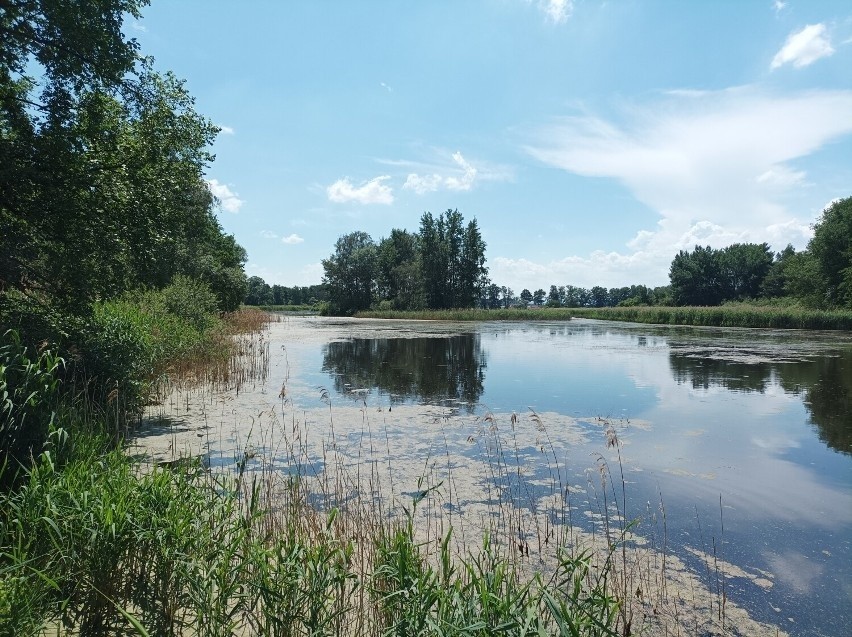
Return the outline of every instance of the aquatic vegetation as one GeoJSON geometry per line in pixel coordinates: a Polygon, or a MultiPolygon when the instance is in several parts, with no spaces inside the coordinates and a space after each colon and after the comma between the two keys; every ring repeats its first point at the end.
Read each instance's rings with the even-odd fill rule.
{"type": "Polygon", "coordinates": [[[852,313],[847,310],[817,310],[794,305],[756,305],[745,303],[733,303],[715,307],[634,306],[627,307],[577,308],[536,308],[433,310],[410,311],[378,310],[361,311],[356,315],[361,318],[460,321],[520,321],[539,320],[556,321],[583,318],[656,324],[727,327],[830,330],[852,330],[852,313]]]}

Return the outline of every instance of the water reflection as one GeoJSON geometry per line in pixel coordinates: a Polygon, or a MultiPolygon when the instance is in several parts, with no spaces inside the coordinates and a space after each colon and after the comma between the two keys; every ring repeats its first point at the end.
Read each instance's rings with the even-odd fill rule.
{"type": "Polygon", "coordinates": [[[445,337],[373,339],[358,338],[326,344],[323,353],[323,371],[333,376],[334,389],[346,395],[354,390],[375,388],[388,394],[392,403],[414,399],[441,404],[463,402],[467,411],[473,411],[482,394],[487,359],[481,347],[479,334],[468,333],[445,337]]]}
{"type": "Polygon", "coordinates": [[[707,389],[719,387],[734,391],[763,393],[770,387],[778,383],[789,394],[802,395],[812,424],[816,427],[820,439],[830,447],[845,454],[852,454],[852,354],[852,350],[847,349],[830,356],[819,356],[809,360],[774,362],[759,361],[750,363],[741,361],[722,360],[694,354],[685,354],[680,351],[671,351],[669,358],[669,364],[674,380],[680,384],[688,384],[697,389],[707,389]]]}

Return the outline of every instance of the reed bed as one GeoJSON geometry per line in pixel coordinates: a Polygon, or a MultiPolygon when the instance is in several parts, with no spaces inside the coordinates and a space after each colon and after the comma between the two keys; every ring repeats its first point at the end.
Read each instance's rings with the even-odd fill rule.
{"type": "Polygon", "coordinates": [[[852,330],[852,310],[820,310],[794,306],[753,305],[749,304],[730,304],[717,307],[666,307],[660,306],[642,307],[586,308],[571,309],[572,314],[577,317],[642,323],[701,326],[787,329],[833,330],[852,330]]]}
{"type": "Polygon", "coordinates": [[[754,305],[742,303],[713,307],[685,307],[651,306],[590,308],[517,308],[486,310],[482,309],[405,311],[377,310],[362,311],[356,315],[360,318],[457,321],[482,321],[569,320],[573,317],[654,324],[724,327],[827,330],[852,330],[852,313],[848,310],[820,310],[794,306],[754,305]]]}

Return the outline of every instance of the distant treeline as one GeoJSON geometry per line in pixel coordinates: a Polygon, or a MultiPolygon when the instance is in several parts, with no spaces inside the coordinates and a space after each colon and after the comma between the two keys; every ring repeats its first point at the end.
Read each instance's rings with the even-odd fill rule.
{"type": "Polygon", "coordinates": [[[253,276],[248,278],[247,287],[247,295],[244,301],[246,305],[259,306],[303,306],[307,305],[314,306],[328,301],[328,287],[324,284],[305,286],[296,286],[290,287],[278,285],[269,285],[261,277],[253,276]]]}
{"type": "Polygon", "coordinates": [[[336,242],[334,254],[322,262],[325,270],[324,285],[307,288],[270,287],[257,277],[251,278],[247,304],[298,304],[285,295],[285,290],[298,290],[303,303],[314,303],[304,297],[304,290],[310,289],[309,297],[328,304],[323,307],[332,314],[350,314],[364,310],[405,311],[479,308],[492,310],[518,307],[591,308],[645,306],[717,306],[727,302],[772,301],[819,309],[852,309],[852,196],[832,202],[814,226],[814,235],[805,250],[798,252],[790,245],[775,254],[767,243],[737,243],[722,249],[696,245],[693,251],[682,250],[674,257],[669,270],[670,285],[653,287],[639,284],[614,288],[553,285],[546,289],[516,291],[491,281],[485,264],[485,247],[474,219],[465,228],[461,214],[451,209],[437,218],[425,212],[418,233],[395,229],[377,244],[365,232],[354,232],[343,236],[336,242]]]}

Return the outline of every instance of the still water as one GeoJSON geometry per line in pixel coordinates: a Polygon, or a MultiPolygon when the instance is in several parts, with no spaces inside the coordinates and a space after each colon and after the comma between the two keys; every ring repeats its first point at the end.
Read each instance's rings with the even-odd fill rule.
{"type": "MultiPolygon", "coordinates": [[[[720,581],[698,554],[709,554],[733,566],[724,580],[726,597],[756,619],[794,635],[852,635],[852,338],[849,334],[735,329],[664,327],[591,321],[504,323],[447,323],[290,317],[270,326],[270,375],[266,384],[221,399],[221,418],[234,422],[230,440],[207,441],[206,453],[233,459],[224,449],[245,444],[268,405],[286,425],[299,423],[327,449],[330,428],[338,451],[359,463],[365,454],[364,431],[382,432],[368,445],[380,447],[389,471],[413,491],[418,472],[441,455],[466,482],[486,482],[489,495],[517,487],[501,475],[462,471],[493,462],[493,448],[479,443],[483,429],[517,433],[534,421],[542,435],[517,443],[512,453],[524,472],[524,495],[532,501],[552,495],[554,463],[571,491],[576,512],[597,508],[593,482],[603,460],[620,485],[620,471],[624,472],[627,520],[638,519],[638,534],[650,533],[712,586],[720,581]],[[607,446],[604,431],[610,424],[619,436],[621,459],[607,446]],[[664,511],[665,537],[659,531],[664,511]]],[[[458,481],[449,487],[448,508],[461,513],[480,504],[458,481]]],[[[194,415],[211,424],[210,401],[194,415]]],[[[311,471],[322,471],[327,456],[317,453],[311,471]]],[[[576,515],[572,523],[582,525],[592,518],[576,515]]],[[[286,459],[277,468],[286,472],[286,459]]]]}
{"type": "MultiPolygon", "coordinates": [[[[471,414],[539,414],[572,416],[591,433],[584,443],[559,446],[562,464],[581,481],[603,445],[597,418],[615,422],[623,445],[623,462],[628,489],[628,518],[645,514],[663,500],[671,545],[707,546],[712,536],[723,545],[726,560],[769,576],[771,588],[732,580],[729,594],[759,620],[771,622],[794,635],[850,635],[852,594],[852,341],[847,334],[667,327],[575,320],[565,323],[492,323],[443,325],[408,322],[394,326],[386,322],[369,324],[317,322],[316,329],[337,332],[317,348],[290,346],[308,364],[301,366],[306,384],[333,387],[341,400],[368,400],[378,405],[432,404],[471,414]]],[[[548,433],[558,440],[557,426],[548,433]]]]}

